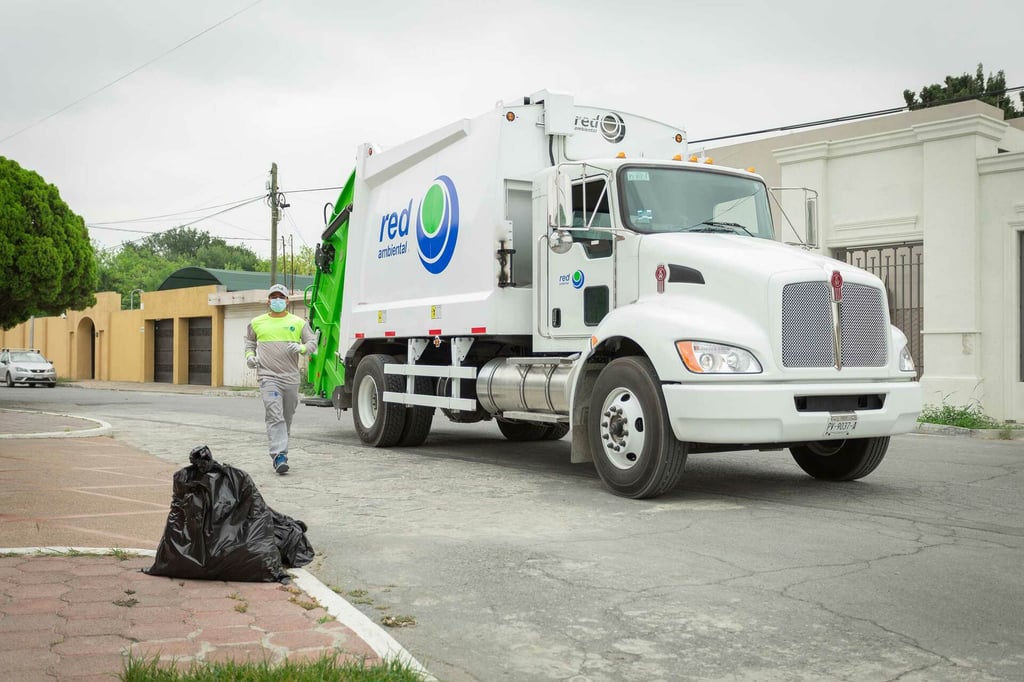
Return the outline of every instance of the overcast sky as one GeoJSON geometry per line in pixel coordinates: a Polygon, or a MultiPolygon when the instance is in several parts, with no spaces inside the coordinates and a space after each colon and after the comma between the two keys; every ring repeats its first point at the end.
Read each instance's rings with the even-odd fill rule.
{"type": "MultiPolygon", "coordinates": [[[[903,106],[902,92],[985,66],[986,72],[1005,70],[1009,87],[1024,85],[1024,4],[1021,0],[925,1],[717,0],[562,0],[499,2],[484,0],[259,0],[0,0],[0,154],[43,176],[90,226],[91,237],[106,247],[145,235],[95,227],[235,202],[263,194],[272,161],[279,165],[279,183],[291,204],[279,228],[295,247],[314,246],[322,229],[323,206],[338,193],[298,191],[342,185],[353,165],[356,146],[363,141],[390,147],[461,118],[483,114],[497,103],[544,89],[572,92],[578,103],[621,110],[681,126],[695,139],[903,106]]],[[[196,224],[200,228],[269,256],[270,210],[260,202],[196,224]]],[[[110,227],[158,232],[214,210],[158,220],[118,223],[110,227]]]]}

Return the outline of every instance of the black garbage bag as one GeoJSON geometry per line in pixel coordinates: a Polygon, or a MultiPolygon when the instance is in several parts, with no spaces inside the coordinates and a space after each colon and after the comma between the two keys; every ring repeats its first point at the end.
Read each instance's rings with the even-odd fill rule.
{"type": "Polygon", "coordinates": [[[284,567],[299,567],[310,563],[314,557],[314,550],[305,535],[307,528],[306,524],[300,520],[294,519],[271,509],[273,521],[276,545],[284,567]]]}
{"type": "Polygon", "coordinates": [[[249,475],[240,469],[214,461],[208,446],[199,446],[190,453],[190,465],[174,473],[171,506],[163,535],[157,549],[154,565],[144,572],[151,575],[198,579],[211,579],[256,582],[289,582],[288,575],[284,568],[305,565],[313,559],[314,551],[305,536],[306,524],[270,509],[249,475]]]}

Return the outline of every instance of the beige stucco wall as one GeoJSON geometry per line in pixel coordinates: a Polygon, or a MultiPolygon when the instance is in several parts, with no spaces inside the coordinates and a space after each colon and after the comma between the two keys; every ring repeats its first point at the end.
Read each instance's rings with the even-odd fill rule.
{"type": "Polygon", "coordinates": [[[0,333],[0,344],[4,347],[36,347],[54,363],[58,376],[65,379],[140,382],[153,380],[154,321],[164,319],[175,320],[173,383],[188,384],[188,318],[212,316],[211,386],[223,385],[223,309],[209,304],[209,296],[223,288],[215,285],[201,287],[141,293],[138,310],[120,310],[121,296],[113,292],[98,292],[96,305],[81,311],[67,311],[63,317],[38,318],[0,333]]]}

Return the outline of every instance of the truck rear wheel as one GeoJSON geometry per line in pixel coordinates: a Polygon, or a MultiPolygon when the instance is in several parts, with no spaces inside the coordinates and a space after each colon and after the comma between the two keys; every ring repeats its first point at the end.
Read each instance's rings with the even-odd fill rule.
{"type": "MultiPolygon", "coordinates": [[[[403,447],[414,447],[422,444],[429,434],[435,412],[434,407],[416,405],[407,408],[405,416],[405,424],[397,444],[403,447]]],[[[415,393],[425,395],[434,395],[434,385],[429,377],[415,377],[415,393]]]]}
{"type": "Polygon", "coordinates": [[[383,399],[383,391],[403,392],[403,377],[384,374],[384,365],[394,362],[391,357],[383,354],[374,354],[363,357],[358,364],[354,380],[353,401],[353,420],[356,431],[362,442],[377,447],[390,447],[396,445],[402,436],[406,421],[406,406],[396,403],[386,403],[383,399]]]}
{"type": "Polygon", "coordinates": [[[498,427],[502,434],[507,440],[515,442],[522,442],[535,441],[544,439],[549,428],[548,424],[528,422],[523,422],[507,421],[498,417],[497,422],[498,427]]]}
{"type": "Polygon", "coordinates": [[[798,465],[808,474],[817,479],[832,481],[847,481],[862,478],[874,471],[884,458],[890,441],[890,437],[878,437],[874,438],[854,439],[838,441],[820,441],[790,448],[791,454],[798,465]]]}
{"type": "Polygon", "coordinates": [[[655,497],[673,488],[681,477],[688,453],[688,445],[677,440],[672,432],[656,372],[650,362],[644,357],[634,356],[615,359],[602,370],[594,386],[590,402],[588,435],[596,469],[604,484],[615,494],[635,499],[655,497]]]}

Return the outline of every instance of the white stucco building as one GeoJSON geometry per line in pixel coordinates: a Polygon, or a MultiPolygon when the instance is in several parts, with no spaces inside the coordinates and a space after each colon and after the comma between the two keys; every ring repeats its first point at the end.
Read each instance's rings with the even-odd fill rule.
{"type": "Polygon", "coordinates": [[[1024,158],[1024,119],[1003,120],[1002,111],[977,100],[871,119],[705,150],[717,165],[755,167],[771,187],[809,188],[777,192],[782,208],[776,212],[778,237],[784,241],[807,239],[805,196],[816,196],[818,223],[815,250],[872,270],[886,282],[890,292],[893,322],[909,336],[919,366],[926,404],[967,405],[978,402],[991,417],[1024,423],[1024,158]]]}

